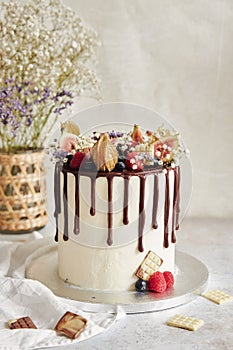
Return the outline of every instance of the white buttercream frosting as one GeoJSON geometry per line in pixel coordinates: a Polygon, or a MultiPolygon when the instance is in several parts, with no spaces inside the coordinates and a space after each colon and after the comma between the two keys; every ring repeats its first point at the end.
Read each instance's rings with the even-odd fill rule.
{"type": "MultiPolygon", "coordinates": [[[[129,225],[123,225],[123,215],[124,181],[122,177],[114,177],[113,184],[113,246],[108,246],[107,242],[108,230],[107,211],[108,213],[107,181],[105,177],[96,179],[96,216],[90,216],[91,196],[90,178],[80,175],[80,231],[78,235],[73,234],[75,206],[75,179],[72,173],[68,173],[68,228],[69,240],[63,241],[64,214],[63,203],[61,207],[62,211],[59,217],[59,227],[58,250],[59,255],[58,270],[59,276],[65,281],[84,288],[107,290],[127,290],[134,289],[134,285],[137,279],[135,272],[150,249],[164,260],[160,270],[174,272],[174,266],[175,244],[171,243],[171,238],[169,238],[169,247],[164,249],[164,215],[165,193],[165,173],[158,174],[159,181],[158,229],[152,229],[153,187],[153,174],[147,175],[145,193],[145,224],[143,238],[144,252],[138,252],[139,199],[139,178],[135,176],[130,177],[129,198],[129,225]]],[[[169,170],[170,194],[170,204],[169,227],[171,229],[174,179],[174,172],[169,170]]],[[[63,187],[63,176],[61,172],[61,194],[63,187]]]]}

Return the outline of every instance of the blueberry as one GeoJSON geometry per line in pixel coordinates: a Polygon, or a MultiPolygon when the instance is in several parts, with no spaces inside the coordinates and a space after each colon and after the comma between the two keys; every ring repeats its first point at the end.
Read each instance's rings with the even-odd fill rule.
{"type": "Polygon", "coordinates": [[[125,163],[121,161],[122,162],[118,162],[115,166],[115,169],[118,171],[123,171],[125,168],[125,163]]]}
{"type": "Polygon", "coordinates": [[[141,292],[143,292],[147,290],[147,282],[141,279],[139,279],[135,284],[136,291],[141,292]]]}

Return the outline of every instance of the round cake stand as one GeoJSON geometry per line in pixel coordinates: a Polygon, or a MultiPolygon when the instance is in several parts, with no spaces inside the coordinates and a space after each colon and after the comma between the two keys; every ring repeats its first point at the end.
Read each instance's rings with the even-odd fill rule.
{"type": "Polygon", "coordinates": [[[121,308],[127,313],[138,313],[154,311],[158,311],[178,306],[191,301],[200,295],[204,291],[207,284],[208,276],[208,269],[204,264],[194,257],[182,252],[176,252],[176,263],[177,269],[175,277],[175,283],[174,287],[162,293],[148,292],[124,291],[110,292],[97,290],[83,289],[72,285],[60,279],[57,272],[57,248],[55,247],[51,251],[36,258],[30,262],[26,269],[26,278],[37,280],[47,286],[55,295],[78,301],[82,310],[92,312],[109,312],[116,313],[121,308]]]}

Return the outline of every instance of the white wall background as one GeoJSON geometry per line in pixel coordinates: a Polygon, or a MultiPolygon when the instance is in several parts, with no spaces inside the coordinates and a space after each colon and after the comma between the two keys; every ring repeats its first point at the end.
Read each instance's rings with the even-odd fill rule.
{"type": "MultiPolygon", "coordinates": [[[[161,114],[180,131],[191,152],[194,173],[193,194],[189,214],[195,216],[233,216],[233,51],[233,0],[70,0],[63,1],[77,11],[84,20],[98,32],[103,45],[98,52],[98,72],[102,80],[103,102],[116,101],[136,103],[155,110],[161,114]]],[[[96,102],[87,100],[81,102],[78,109],[96,102]]]]}

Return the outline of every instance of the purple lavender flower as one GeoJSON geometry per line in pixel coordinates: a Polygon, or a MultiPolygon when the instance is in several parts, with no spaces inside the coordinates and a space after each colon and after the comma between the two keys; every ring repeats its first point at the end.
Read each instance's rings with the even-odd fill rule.
{"type": "Polygon", "coordinates": [[[54,96],[52,98],[53,101],[59,101],[61,97],[67,96],[65,97],[73,98],[73,97],[72,93],[68,91],[62,90],[63,91],[59,92],[54,96]]]}
{"type": "Polygon", "coordinates": [[[38,140],[46,127],[49,119],[51,116],[55,122],[57,120],[57,116],[62,114],[63,111],[73,104],[72,95],[69,91],[62,90],[53,95],[48,86],[43,89],[36,88],[36,85],[29,81],[19,84],[12,79],[7,79],[0,91],[0,148],[7,150],[11,149],[12,150],[16,149],[35,148],[43,146],[38,140]],[[19,144],[15,144],[17,135],[17,140],[24,140],[25,145],[19,144]],[[27,129],[27,137],[25,142],[25,137],[20,137],[20,134],[25,134],[25,126],[27,129]]]}
{"type": "Polygon", "coordinates": [[[124,136],[123,135],[123,133],[121,132],[117,132],[113,130],[110,132],[108,132],[110,138],[116,138],[124,136]]]}

